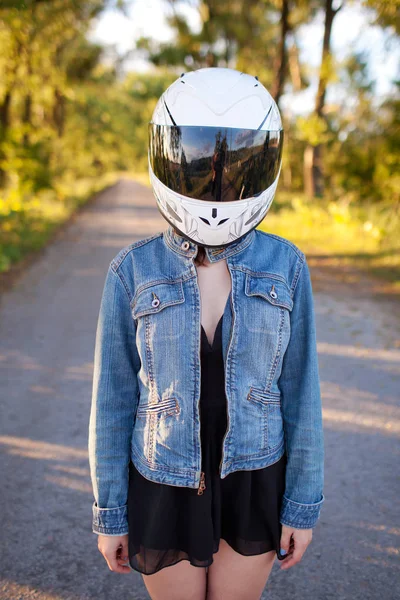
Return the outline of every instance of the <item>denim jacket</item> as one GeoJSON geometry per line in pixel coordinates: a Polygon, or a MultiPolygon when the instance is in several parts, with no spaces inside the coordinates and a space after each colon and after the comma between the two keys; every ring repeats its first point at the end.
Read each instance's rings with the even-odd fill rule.
{"type": "MultiPolygon", "coordinates": [[[[154,482],[197,489],[201,480],[201,447],[199,410],[201,325],[200,320],[200,295],[194,259],[198,245],[184,239],[170,226],[166,230],[131,244],[120,251],[109,265],[102,296],[95,341],[93,386],[88,441],[90,471],[94,495],[92,529],[95,534],[123,535],[128,533],[127,500],[130,458],[142,475],[154,482]]],[[[315,527],[324,498],[324,440],[312,286],[305,254],[286,238],[254,229],[226,247],[205,248],[210,262],[226,259],[232,282],[232,288],[225,306],[222,324],[222,337],[228,424],[224,438],[220,469],[221,479],[238,470],[262,469],[278,461],[286,450],[287,457],[285,488],[279,522],[295,528],[315,527]]]]}

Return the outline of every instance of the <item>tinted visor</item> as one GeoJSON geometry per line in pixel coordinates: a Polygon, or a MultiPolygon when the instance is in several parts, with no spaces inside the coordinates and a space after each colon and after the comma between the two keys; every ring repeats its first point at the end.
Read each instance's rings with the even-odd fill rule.
{"type": "Polygon", "coordinates": [[[222,127],[174,126],[149,123],[149,156],[151,168],[158,179],[170,189],[180,194],[197,199],[222,202],[240,200],[257,196],[271,186],[278,175],[281,161],[283,138],[283,130],[268,131],[222,127]]]}

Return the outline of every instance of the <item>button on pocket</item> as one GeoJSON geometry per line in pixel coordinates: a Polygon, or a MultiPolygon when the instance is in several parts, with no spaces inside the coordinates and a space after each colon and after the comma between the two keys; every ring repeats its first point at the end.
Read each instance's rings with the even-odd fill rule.
{"type": "Polygon", "coordinates": [[[153,299],[151,305],[152,303],[152,307],[158,307],[160,303],[160,301],[159,299],[153,291],[153,299]]]}
{"type": "Polygon", "coordinates": [[[278,296],[274,289],[274,284],[273,284],[271,289],[269,293],[272,298],[277,299],[278,297],[278,296]]]}
{"type": "MultiPolygon", "coordinates": [[[[275,342],[282,331],[289,332],[289,314],[293,307],[293,302],[289,286],[282,280],[270,274],[260,274],[246,273],[245,282],[245,297],[244,308],[246,316],[244,322],[248,331],[264,338],[264,343],[266,336],[270,337],[270,346],[275,342]]],[[[257,344],[257,339],[253,343],[257,344]]]]}
{"type": "Polygon", "coordinates": [[[153,283],[139,289],[136,293],[131,305],[132,318],[137,321],[138,347],[148,350],[146,354],[149,370],[151,363],[154,359],[154,353],[158,352],[161,354],[166,352],[165,344],[175,343],[185,332],[185,307],[180,305],[185,301],[183,285],[182,281],[170,281],[166,280],[153,283]]]}
{"type": "Polygon", "coordinates": [[[184,302],[184,296],[183,285],[181,281],[164,281],[148,285],[138,290],[132,302],[132,315],[135,320],[144,315],[157,313],[170,306],[182,303],[184,302]]]}
{"type": "Polygon", "coordinates": [[[293,302],[289,286],[282,280],[268,274],[254,274],[246,273],[245,294],[248,296],[259,296],[268,300],[271,304],[285,308],[291,311],[293,308],[293,302]]]}

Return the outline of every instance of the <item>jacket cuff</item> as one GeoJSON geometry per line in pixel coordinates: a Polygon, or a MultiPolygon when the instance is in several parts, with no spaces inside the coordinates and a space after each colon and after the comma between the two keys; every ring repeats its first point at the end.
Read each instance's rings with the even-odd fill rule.
{"type": "Polygon", "coordinates": [[[93,502],[92,509],[93,518],[92,523],[92,529],[93,533],[108,535],[128,535],[127,505],[114,508],[99,508],[95,502],[93,502]]]}
{"type": "Polygon", "coordinates": [[[280,514],[280,522],[285,525],[295,528],[312,528],[315,526],[320,514],[321,507],[325,499],[324,493],[318,502],[310,504],[305,504],[293,501],[288,498],[284,495],[280,514]]]}

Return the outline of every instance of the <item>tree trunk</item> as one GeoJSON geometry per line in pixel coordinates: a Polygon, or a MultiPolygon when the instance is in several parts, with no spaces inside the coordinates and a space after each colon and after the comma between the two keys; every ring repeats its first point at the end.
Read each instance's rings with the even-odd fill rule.
{"type": "Polygon", "coordinates": [[[307,196],[312,197],[323,197],[324,191],[324,187],[322,157],[323,159],[322,150],[322,144],[315,146],[308,144],[305,149],[304,154],[304,191],[307,196]]]}
{"type": "MultiPolygon", "coordinates": [[[[23,144],[26,148],[29,144],[29,130],[32,124],[31,122],[32,112],[32,95],[29,91],[24,98],[22,120],[23,123],[26,128],[25,132],[23,136],[23,144]]],[[[27,64],[27,79],[28,83],[27,87],[29,88],[31,84],[32,68],[31,59],[28,53],[27,64]]]]}
{"type": "Polygon", "coordinates": [[[8,90],[5,95],[4,99],[0,106],[0,117],[1,133],[1,137],[3,140],[6,136],[7,131],[10,124],[10,111],[12,95],[10,90],[8,90]]]}
{"type": "MultiPolygon", "coordinates": [[[[315,106],[315,113],[319,118],[324,118],[324,114],[325,100],[329,74],[326,68],[327,63],[331,55],[330,44],[333,20],[335,16],[342,6],[333,10],[333,0],[326,0],[325,5],[325,20],[323,44],[320,74],[315,106]]],[[[323,197],[324,193],[323,158],[323,148],[321,144],[314,146],[308,144],[305,150],[304,157],[304,187],[305,193],[311,197],[323,197]]]]}
{"type": "MultiPolygon", "coordinates": [[[[24,99],[24,108],[22,120],[24,124],[24,125],[31,126],[31,120],[32,98],[31,94],[27,94],[24,99]]],[[[23,144],[25,147],[28,146],[29,142],[29,135],[27,131],[26,130],[23,136],[23,144]]]]}
{"type": "MultiPolygon", "coordinates": [[[[10,123],[10,111],[12,95],[10,90],[8,90],[5,95],[4,99],[0,106],[0,144],[5,140],[10,123]]],[[[6,183],[7,178],[6,173],[0,166],[0,188],[4,187],[6,183]]],[[[3,150],[0,145],[0,160],[4,158],[3,150]]]]}
{"type": "Polygon", "coordinates": [[[273,83],[271,94],[278,105],[283,91],[286,76],[287,66],[287,54],[286,41],[287,35],[290,29],[289,22],[289,0],[282,0],[281,21],[280,19],[281,31],[278,55],[276,62],[275,70],[277,74],[274,84],[273,83]]]}
{"type": "Polygon", "coordinates": [[[54,92],[53,118],[54,123],[57,133],[58,137],[62,137],[64,132],[65,114],[65,98],[61,91],[57,87],[54,92]]]}

